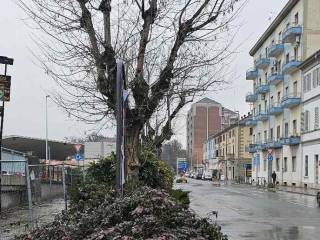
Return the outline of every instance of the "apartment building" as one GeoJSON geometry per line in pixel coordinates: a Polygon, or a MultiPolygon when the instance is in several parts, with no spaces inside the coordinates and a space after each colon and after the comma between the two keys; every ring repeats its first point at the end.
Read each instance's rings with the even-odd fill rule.
{"type": "Polygon", "coordinates": [[[237,120],[238,114],[228,109],[223,107],[220,103],[208,98],[204,98],[199,101],[193,104],[188,112],[186,125],[187,127],[187,156],[190,163],[191,168],[203,168],[205,164],[203,156],[203,143],[212,135],[217,133],[237,120]]]}
{"type": "Polygon", "coordinates": [[[212,136],[210,136],[203,144],[203,153],[204,165],[205,170],[211,170],[218,169],[218,160],[216,157],[216,149],[215,138],[212,136]]]}
{"type": "Polygon", "coordinates": [[[320,45],[320,0],[290,0],[252,48],[250,54],[254,60],[254,67],[246,72],[246,79],[253,81],[253,92],[246,95],[246,99],[251,105],[252,113],[252,117],[246,122],[247,126],[253,127],[253,134],[252,139],[253,143],[248,150],[252,153],[253,177],[256,179],[271,181],[271,171],[276,171],[279,183],[286,185],[301,185],[302,174],[301,123],[302,97],[302,89],[301,72],[299,68],[300,64],[319,49],[320,45]]]}
{"type": "Polygon", "coordinates": [[[302,70],[303,85],[302,108],[302,121],[301,125],[302,135],[302,183],[307,187],[320,188],[320,183],[319,179],[320,171],[319,165],[320,147],[320,124],[319,119],[320,97],[320,50],[319,50],[300,65],[300,69],[302,70]]]}
{"type": "Polygon", "coordinates": [[[248,146],[250,145],[253,132],[253,129],[245,124],[246,121],[244,119],[228,127],[216,134],[207,141],[204,145],[210,145],[210,141],[216,145],[212,149],[215,149],[215,153],[212,153],[212,150],[208,148],[209,151],[207,155],[210,156],[210,153],[214,158],[214,169],[220,170],[222,174],[226,176],[228,180],[237,180],[239,175],[242,180],[248,180],[251,176],[251,156],[247,150],[248,146]]]}

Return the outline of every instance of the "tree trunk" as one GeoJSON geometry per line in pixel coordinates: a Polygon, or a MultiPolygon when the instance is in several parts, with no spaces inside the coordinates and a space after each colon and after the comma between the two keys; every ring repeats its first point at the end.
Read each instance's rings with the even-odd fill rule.
{"type": "Polygon", "coordinates": [[[140,135],[141,128],[136,126],[134,126],[126,129],[125,148],[126,164],[127,174],[128,180],[138,180],[139,169],[140,165],[139,159],[140,141],[139,137],[140,135]]]}

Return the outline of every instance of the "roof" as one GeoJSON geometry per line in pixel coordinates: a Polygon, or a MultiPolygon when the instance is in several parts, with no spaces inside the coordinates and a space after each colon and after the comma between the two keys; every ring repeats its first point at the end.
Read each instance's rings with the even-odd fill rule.
{"type": "Polygon", "coordinates": [[[197,103],[207,103],[216,104],[220,104],[220,103],[216,101],[206,97],[196,102],[197,103]]]}
{"type": "Polygon", "coordinates": [[[317,62],[320,62],[320,50],[319,50],[316,52],[300,64],[299,68],[302,70],[304,70],[310,66],[311,65],[317,62]]]}
{"type": "MultiPolygon", "coordinates": [[[[15,150],[20,152],[27,153],[32,152],[32,154],[42,159],[46,158],[46,139],[35,138],[20,136],[8,136],[3,138],[2,143],[3,147],[15,150]]],[[[48,145],[50,149],[50,158],[57,160],[65,160],[67,157],[75,155],[74,143],[55,140],[48,140],[48,145]]],[[[82,150],[83,152],[83,147],[82,150]]]]}
{"type": "Polygon", "coordinates": [[[250,51],[250,55],[253,56],[260,48],[263,44],[268,38],[275,30],[279,25],[286,17],[290,12],[293,8],[300,0],[289,0],[289,1],[277,16],[267,29],[262,35],[250,51]]]}

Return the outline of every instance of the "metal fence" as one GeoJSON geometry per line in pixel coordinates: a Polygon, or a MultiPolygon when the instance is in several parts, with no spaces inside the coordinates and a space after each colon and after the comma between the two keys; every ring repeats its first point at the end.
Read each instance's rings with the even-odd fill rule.
{"type": "Polygon", "coordinates": [[[46,223],[52,221],[54,215],[55,215],[68,207],[68,189],[69,187],[82,181],[85,176],[85,172],[83,166],[75,165],[67,165],[63,164],[57,165],[51,165],[39,164],[29,165],[27,160],[3,160],[0,162],[2,171],[0,175],[1,179],[0,192],[1,207],[0,226],[0,240],[7,239],[11,239],[13,235],[20,234],[35,227],[46,223]]]}

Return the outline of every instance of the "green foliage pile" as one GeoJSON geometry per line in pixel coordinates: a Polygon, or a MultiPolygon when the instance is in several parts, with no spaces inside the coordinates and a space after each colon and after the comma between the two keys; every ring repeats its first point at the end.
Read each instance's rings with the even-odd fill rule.
{"type": "Polygon", "coordinates": [[[227,239],[220,231],[219,227],[211,223],[206,219],[197,218],[193,213],[181,205],[164,190],[141,187],[120,199],[114,196],[114,191],[108,191],[101,195],[101,193],[84,195],[79,199],[80,203],[72,206],[71,210],[56,217],[54,222],[37,229],[30,233],[16,238],[18,240],[29,240],[34,239],[41,240],[45,240],[49,239],[54,240],[68,239],[101,240],[117,239],[128,240],[135,239],[139,240],[146,239],[172,240],[179,239],[195,239],[223,240],[227,239]]]}
{"type": "Polygon", "coordinates": [[[188,208],[190,203],[189,194],[191,192],[187,191],[184,191],[180,189],[174,189],[170,191],[170,195],[177,200],[180,204],[186,208],[188,208]]]}

